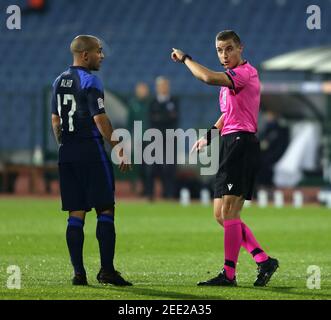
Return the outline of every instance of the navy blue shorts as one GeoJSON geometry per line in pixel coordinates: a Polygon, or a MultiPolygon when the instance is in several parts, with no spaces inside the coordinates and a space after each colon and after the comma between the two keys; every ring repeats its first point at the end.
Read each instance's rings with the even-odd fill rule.
{"type": "Polygon", "coordinates": [[[109,162],[88,162],[60,163],[59,165],[60,187],[63,211],[89,211],[93,208],[100,209],[106,209],[113,208],[114,204],[114,197],[115,187],[113,169],[112,164],[109,162]]]}

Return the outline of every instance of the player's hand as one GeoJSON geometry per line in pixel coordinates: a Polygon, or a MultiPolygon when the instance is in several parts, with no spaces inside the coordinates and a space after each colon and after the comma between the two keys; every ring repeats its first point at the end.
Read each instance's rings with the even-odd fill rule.
{"type": "Polygon", "coordinates": [[[124,149],[123,148],[119,148],[117,151],[117,155],[120,160],[121,158],[121,161],[119,167],[120,171],[124,173],[125,172],[129,170],[132,170],[132,168],[131,164],[130,164],[128,159],[124,153],[124,149]]]}
{"type": "Polygon", "coordinates": [[[174,62],[181,62],[183,58],[183,57],[185,54],[184,52],[178,49],[172,48],[173,52],[171,53],[171,57],[174,62]]]}
{"type": "Polygon", "coordinates": [[[197,141],[195,143],[192,148],[190,153],[192,154],[195,151],[199,152],[203,150],[207,144],[207,139],[204,137],[201,138],[197,141]]]}

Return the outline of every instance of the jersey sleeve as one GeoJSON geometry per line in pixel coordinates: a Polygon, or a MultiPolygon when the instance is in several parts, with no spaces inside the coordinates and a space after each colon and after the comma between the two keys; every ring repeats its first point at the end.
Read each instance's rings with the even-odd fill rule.
{"type": "Polygon", "coordinates": [[[250,75],[249,71],[245,68],[233,68],[235,69],[230,69],[225,72],[226,75],[228,76],[232,83],[233,87],[234,90],[239,89],[245,86],[249,80],[250,79],[250,75]]]}
{"type": "Polygon", "coordinates": [[[90,77],[86,87],[87,93],[87,102],[89,111],[92,117],[96,115],[105,113],[104,100],[104,92],[103,87],[101,81],[94,75],[90,77]]]}

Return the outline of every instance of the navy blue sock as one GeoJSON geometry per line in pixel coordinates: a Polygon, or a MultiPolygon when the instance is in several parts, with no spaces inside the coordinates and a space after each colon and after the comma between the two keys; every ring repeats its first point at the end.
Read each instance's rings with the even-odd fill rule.
{"type": "Polygon", "coordinates": [[[72,265],[73,265],[75,274],[80,274],[85,275],[86,273],[83,263],[83,251],[84,235],[83,228],[84,224],[84,220],[76,217],[68,217],[68,223],[66,233],[66,239],[71,259],[72,265]]]}
{"type": "Polygon", "coordinates": [[[96,236],[98,240],[100,253],[101,265],[104,270],[109,273],[114,272],[114,267],[113,262],[115,250],[115,244],[116,236],[114,222],[114,216],[106,214],[99,214],[98,219],[96,231],[96,236]]]}

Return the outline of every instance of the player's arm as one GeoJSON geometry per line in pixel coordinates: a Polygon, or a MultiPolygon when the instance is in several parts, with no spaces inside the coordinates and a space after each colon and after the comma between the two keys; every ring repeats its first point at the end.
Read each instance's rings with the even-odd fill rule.
{"type": "MultiPolygon", "coordinates": [[[[113,128],[111,122],[105,113],[101,113],[94,116],[93,118],[95,122],[98,129],[105,140],[114,148],[116,148],[116,147],[119,142],[120,141],[114,140],[112,140],[113,136],[113,128]]],[[[127,169],[131,169],[131,165],[129,164],[127,160],[124,156],[124,152],[123,148],[119,148],[121,149],[116,150],[119,158],[122,159],[120,166],[120,170],[122,171],[126,171],[127,169]]]]}
{"type": "Polygon", "coordinates": [[[233,84],[230,78],[223,72],[216,72],[209,69],[198,63],[191,58],[182,51],[178,49],[174,49],[171,55],[172,59],[176,62],[183,62],[188,68],[196,78],[208,84],[218,86],[224,86],[232,88],[233,84]]]}
{"type": "Polygon", "coordinates": [[[214,126],[220,131],[222,130],[224,125],[224,121],[225,113],[223,113],[219,119],[217,121],[214,126]]]}
{"type": "Polygon", "coordinates": [[[101,114],[99,114],[94,116],[93,118],[96,124],[98,129],[105,140],[114,148],[118,143],[118,141],[112,140],[113,130],[113,128],[110,121],[105,113],[101,114]]]}
{"type": "Polygon", "coordinates": [[[62,130],[60,114],[58,112],[56,97],[56,88],[59,78],[57,78],[53,84],[52,94],[51,99],[51,115],[52,113],[51,119],[53,132],[57,143],[60,146],[62,142],[62,130]]]}
{"type": "Polygon", "coordinates": [[[52,114],[52,126],[55,138],[58,145],[60,145],[62,140],[61,137],[61,133],[62,131],[60,117],[58,115],[54,114],[52,114]]]}
{"type": "Polygon", "coordinates": [[[125,157],[123,148],[117,147],[118,141],[112,140],[113,134],[113,128],[110,121],[107,116],[105,112],[104,103],[104,98],[103,87],[101,82],[96,76],[92,75],[87,79],[85,86],[86,91],[87,95],[87,102],[90,114],[94,121],[99,131],[105,140],[116,150],[117,156],[120,160],[120,164],[119,166],[121,171],[125,171],[131,167],[127,158],[125,157]]]}
{"type": "Polygon", "coordinates": [[[225,114],[223,113],[212,128],[208,130],[207,134],[202,137],[198,140],[196,141],[191,150],[191,154],[194,151],[198,151],[198,152],[204,149],[204,147],[210,144],[212,139],[218,135],[222,129],[224,125],[224,118],[225,114]]]}

